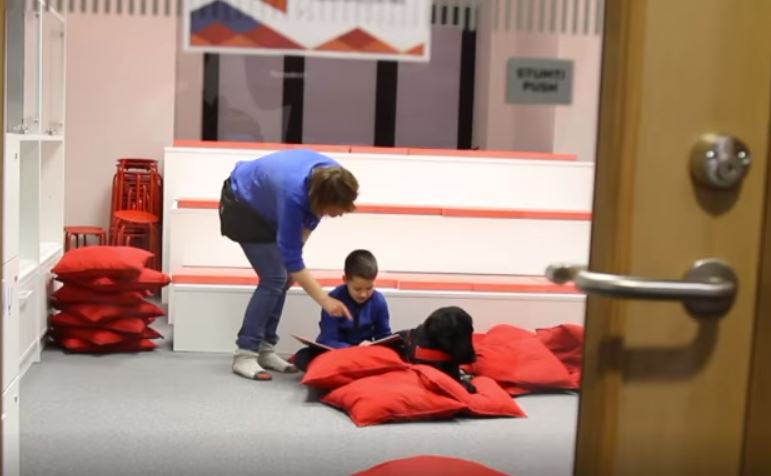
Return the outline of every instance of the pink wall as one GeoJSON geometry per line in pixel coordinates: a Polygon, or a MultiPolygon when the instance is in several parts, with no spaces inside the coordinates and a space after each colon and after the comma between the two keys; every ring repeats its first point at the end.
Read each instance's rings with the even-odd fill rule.
{"type": "Polygon", "coordinates": [[[138,157],[162,160],[164,147],[171,144],[174,136],[175,64],[177,41],[176,17],[94,15],[71,13],[67,15],[66,145],[65,206],[65,225],[92,224],[106,226],[108,222],[115,159],[122,157],[138,157]]]}
{"type": "Polygon", "coordinates": [[[477,34],[477,57],[473,145],[485,149],[522,150],[578,154],[579,160],[594,161],[600,78],[601,38],[597,26],[599,3],[595,0],[588,2],[547,2],[542,23],[539,10],[531,15],[524,9],[522,21],[518,19],[513,9],[509,21],[505,21],[506,10],[501,2],[490,2],[481,7],[480,21],[477,34]],[[574,76],[572,100],[571,105],[529,105],[507,104],[505,100],[506,84],[506,62],[513,57],[529,57],[573,60],[574,76]],[[496,4],[499,8],[498,13],[493,12],[496,4]],[[551,5],[558,7],[553,12],[551,5]]]}
{"type": "MultiPolygon", "coordinates": [[[[174,138],[201,139],[202,119],[203,64],[203,54],[196,52],[185,52],[180,46],[177,50],[176,59],[176,79],[174,109],[174,138]]],[[[182,32],[181,22],[177,24],[177,38],[181,38],[182,32]]]]}

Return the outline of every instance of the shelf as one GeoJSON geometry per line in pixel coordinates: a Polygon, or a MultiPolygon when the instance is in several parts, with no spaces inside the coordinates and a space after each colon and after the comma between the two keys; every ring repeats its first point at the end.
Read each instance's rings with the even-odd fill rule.
{"type": "Polygon", "coordinates": [[[64,135],[59,134],[55,135],[43,134],[31,134],[11,133],[7,133],[6,136],[7,139],[14,139],[20,142],[64,142],[64,135]]]}
{"type": "Polygon", "coordinates": [[[27,277],[33,273],[38,270],[38,263],[35,261],[27,259],[21,259],[19,263],[19,282],[23,281],[27,277]]]}
{"type": "Polygon", "coordinates": [[[60,243],[50,242],[42,242],[40,245],[40,264],[45,263],[55,256],[59,253],[63,251],[63,247],[60,243]]]}

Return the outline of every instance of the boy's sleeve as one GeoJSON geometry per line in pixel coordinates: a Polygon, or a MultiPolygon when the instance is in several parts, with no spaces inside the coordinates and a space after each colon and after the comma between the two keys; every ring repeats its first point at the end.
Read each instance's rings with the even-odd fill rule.
{"type": "Polygon", "coordinates": [[[330,315],[325,311],[322,310],[321,315],[321,319],[319,324],[320,328],[320,333],[317,339],[317,342],[335,348],[341,348],[352,347],[349,343],[342,341],[339,330],[339,326],[340,318],[336,318],[330,315]]]}
{"type": "Polygon", "coordinates": [[[374,304],[376,305],[374,310],[375,316],[373,321],[374,327],[374,338],[379,339],[391,335],[392,331],[390,325],[390,317],[386,299],[381,293],[376,296],[378,299],[374,304]]]}

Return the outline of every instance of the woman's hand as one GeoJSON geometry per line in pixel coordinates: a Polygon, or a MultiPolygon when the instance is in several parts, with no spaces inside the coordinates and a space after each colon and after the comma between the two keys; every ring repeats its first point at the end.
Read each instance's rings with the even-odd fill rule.
{"type": "Polygon", "coordinates": [[[328,295],[322,302],[322,308],[330,315],[334,317],[344,317],[350,319],[352,319],[350,312],[344,303],[328,295]]]}

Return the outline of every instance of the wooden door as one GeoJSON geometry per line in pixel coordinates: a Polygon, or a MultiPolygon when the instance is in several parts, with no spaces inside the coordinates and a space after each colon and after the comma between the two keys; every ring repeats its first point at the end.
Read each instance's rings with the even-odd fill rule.
{"type": "Polygon", "coordinates": [[[739,277],[738,295],[730,312],[720,319],[695,319],[677,302],[590,297],[587,304],[586,347],[576,455],[576,474],[596,476],[653,475],[658,476],[768,474],[768,421],[769,369],[771,341],[768,318],[771,265],[768,233],[763,240],[768,192],[769,118],[771,99],[771,2],[764,0],[610,0],[606,1],[597,168],[590,262],[590,270],[651,278],[678,279],[697,259],[718,258],[728,262],[739,277]],[[694,185],[689,166],[693,146],[702,133],[732,134],[747,144],[753,161],[739,190],[710,190],[694,185]]]}

